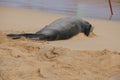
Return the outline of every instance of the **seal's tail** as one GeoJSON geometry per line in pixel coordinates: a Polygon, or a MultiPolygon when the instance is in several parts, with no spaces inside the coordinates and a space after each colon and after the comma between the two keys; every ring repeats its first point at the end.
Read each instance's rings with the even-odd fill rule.
{"type": "Polygon", "coordinates": [[[43,40],[44,39],[44,35],[40,34],[35,34],[27,33],[25,34],[8,34],[7,36],[13,39],[21,39],[19,38],[24,37],[34,40],[43,40]]]}

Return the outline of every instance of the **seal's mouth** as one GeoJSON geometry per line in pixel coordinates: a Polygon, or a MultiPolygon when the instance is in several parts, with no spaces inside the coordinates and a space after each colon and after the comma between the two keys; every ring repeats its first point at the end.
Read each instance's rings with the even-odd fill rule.
{"type": "Polygon", "coordinates": [[[93,32],[94,27],[91,27],[90,32],[93,32]]]}

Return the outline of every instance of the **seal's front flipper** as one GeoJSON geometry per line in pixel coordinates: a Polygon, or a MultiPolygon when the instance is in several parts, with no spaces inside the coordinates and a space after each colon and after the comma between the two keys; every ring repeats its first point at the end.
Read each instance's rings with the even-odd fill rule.
{"type": "Polygon", "coordinates": [[[17,39],[21,38],[22,35],[20,34],[8,34],[7,36],[13,39],[17,39]]]}

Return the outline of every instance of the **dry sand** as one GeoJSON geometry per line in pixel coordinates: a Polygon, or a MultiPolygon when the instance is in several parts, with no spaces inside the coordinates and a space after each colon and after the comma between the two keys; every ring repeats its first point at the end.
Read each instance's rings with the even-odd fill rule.
{"type": "Polygon", "coordinates": [[[60,15],[44,13],[40,12],[32,12],[30,11],[13,8],[3,7],[5,6],[0,6],[0,59],[0,80],[120,80],[120,35],[119,37],[120,31],[120,22],[107,21],[103,20],[86,19],[84,19],[89,21],[95,28],[94,27],[94,32],[88,37],[81,33],[74,37],[68,40],[54,41],[49,42],[43,41],[36,41],[28,40],[23,38],[18,40],[14,40],[10,39],[5,36],[7,33],[11,33],[34,32],[40,29],[46,25],[50,23],[56,19],[64,16],[60,15]]]}

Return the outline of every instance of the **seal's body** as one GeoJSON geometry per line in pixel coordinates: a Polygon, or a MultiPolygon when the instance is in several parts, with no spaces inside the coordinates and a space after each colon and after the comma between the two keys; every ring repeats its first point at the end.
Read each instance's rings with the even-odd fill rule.
{"type": "Polygon", "coordinates": [[[47,41],[52,40],[59,40],[68,39],[77,34],[80,32],[82,32],[87,36],[88,36],[92,27],[90,23],[79,18],[75,17],[68,17],[66,18],[61,18],[56,20],[50,24],[46,26],[42,29],[38,31],[34,34],[28,34],[30,33],[22,34],[10,34],[6,35],[14,39],[17,39],[23,36],[30,39],[39,40],[49,40],[47,41]]]}

